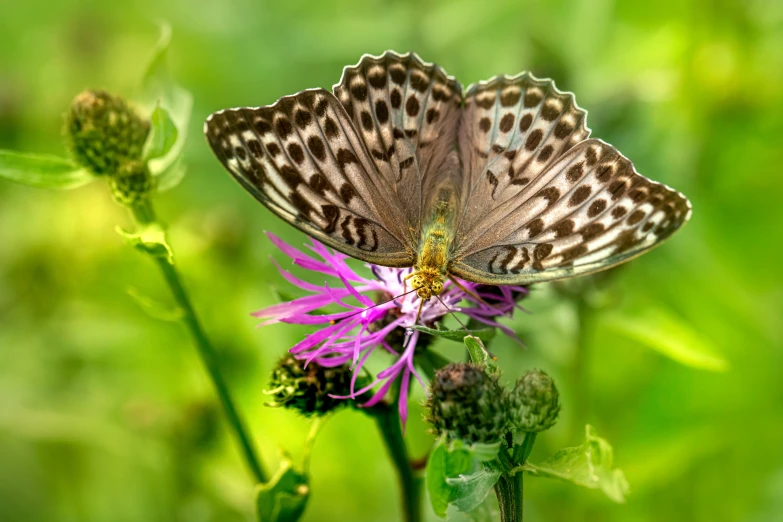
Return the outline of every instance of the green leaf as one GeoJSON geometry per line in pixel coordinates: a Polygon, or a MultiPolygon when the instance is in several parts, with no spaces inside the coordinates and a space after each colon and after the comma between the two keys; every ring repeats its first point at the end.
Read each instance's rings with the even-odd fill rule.
{"type": "Polygon", "coordinates": [[[157,182],[156,185],[156,190],[159,192],[163,192],[176,186],[181,182],[185,175],[187,170],[181,155],[172,163],[159,172],[155,174],[157,182]]]}
{"type": "Polygon", "coordinates": [[[467,446],[460,440],[448,445],[442,437],[436,444],[427,462],[426,483],[433,509],[439,517],[446,518],[449,505],[455,505],[460,511],[470,512],[481,504],[499,477],[499,473],[485,468],[480,462],[494,459],[499,448],[499,444],[475,446],[467,446]]]}
{"type": "MultiPolygon", "coordinates": [[[[453,330],[433,328],[429,328],[425,326],[417,325],[413,325],[411,328],[431,335],[458,342],[463,342],[466,331],[464,330],[453,330]]],[[[489,341],[496,335],[496,328],[484,328],[482,329],[469,331],[469,334],[485,342],[489,341]]]]}
{"type": "Polygon", "coordinates": [[[528,463],[516,469],[522,471],[526,471],[534,475],[561,479],[587,488],[600,489],[612,500],[619,503],[623,503],[629,490],[627,481],[622,471],[613,467],[613,450],[610,444],[604,439],[597,436],[593,427],[587,424],[586,429],[586,442],[579,446],[562,449],[550,458],[538,465],[528,463]]]}
{"type": "Polygon", "coordinates": [[[464,343],[469,353],[472,362],[475,364],[493,366],[492,359],[490,355],[479,338],[471,335],[464,336],[464,343]]]}
{"type": "Polygon", "coordinates": [[[65,158],[49,155],[29,154],[6,150],[0,150],[0,178],[34,187],[58,189],[69,189],[81,186],[93,180],[94,176],[86,170],[65,158]]]}
{"type": "Polygon", "coordinates": [[[160,158],[164,156],[170,152],[178,136],[178,131],[167,110],[158,105],[152,113],[151,118],[151,129],[144,147],[143,159],[148,160],[160,158]]]}
{"type": "Polygon", "coordinates": [[[165,110],[176,131],[176,138],[164,155],[150,160],[148,164],[151,174],[159,179],[157,186],[159,192],[172,188],[182,179],[184,172],[181,162],[181,155],[186,137],[193,103],[192,95],[174,81],[168,67],[168,52],[171,40],[171,27],[165,23],[161,28],[161,34],[153,52],[153,55],[143,76],[137,97],[140,103],[154,116],[154,111],[159,107],[165,110]]]}
{"type": "Polygon", "coordinates": [[[609,328],[666,356],[684,365],[699,369],[719,372],[726,371],[730,364],[719,355],[711,340],[676,316],[660,308],[648,308],[643,311],[632,316],[616,314],[601,319],[609,328]]]}
{"type": "Polygon", "coordinates": [[[456,497],[453,502],[459,511],[468,513],[479,507],[497,482],[500,476],[500,471],[495,470],[482,469],[473,473],[466,475],[461,475],[455,478],[450,477],[446,479],[447,484],[456,491],[456,497]]]}
{"type": "Polygon", "coordinates": [[[295,522],[299,520],[304,512],[309,495],[309,487],[308,478],[306,474],[295,469],[290,459],[284,456],[281,466],[275,475],[268,483],[256,486],[256,505],[258,522],[295,522]]]}
{"type": "Polygon", "coordinates": [[[134,232],[128,232],[118,227],[117,232],[126,239],[127,243],[135,248],[152,256],[165,258],[169,264],[174,264],[173,252],[167,242],[166,237],[165,230],[159,223],[155,222],[143,226],[138,230],[134,232]]]}

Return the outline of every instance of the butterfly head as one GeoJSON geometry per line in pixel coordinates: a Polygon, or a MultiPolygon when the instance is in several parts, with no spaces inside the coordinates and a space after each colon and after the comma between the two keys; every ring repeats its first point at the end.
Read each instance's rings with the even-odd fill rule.
{"type": "Polygon", "coordinates": [[[438,270],[429,270],[425,268],[413,272],[410,276],[411,282],[411,286],[416,290],[416,294],[423,300],[429,300],[432,296],[439,295],[443,289],[443,276],[438,270]]]}

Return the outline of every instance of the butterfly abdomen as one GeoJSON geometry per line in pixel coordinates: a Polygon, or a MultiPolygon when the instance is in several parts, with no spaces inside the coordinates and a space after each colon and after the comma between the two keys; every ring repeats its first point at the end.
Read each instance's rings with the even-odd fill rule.
{"type": "Polygon", "coordinates": [[[418,295],[424,299],[440,293],[445,278],[448,270],[449,254],[453,238],[453,207],[451,201],[441,200],[435,204],[429,219],[423,227],[412,278],[412,287],[420,289],[418,295]]]}

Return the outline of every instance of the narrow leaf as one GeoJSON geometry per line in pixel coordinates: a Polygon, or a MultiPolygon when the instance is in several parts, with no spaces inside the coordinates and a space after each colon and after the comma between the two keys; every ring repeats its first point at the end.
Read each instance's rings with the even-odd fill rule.
{"type": "Polygon", "coordinates": [[[613,467],[613,450],[610,444],[604,439],[597,436],[593,427],[589,425],[586,428],[586,442],[579,446],[562,449],[550,458],[538,465],[528,463],[516,469],[520,471],[526,471],[538,476],[561,479],[587,488],[600,489],[612,500],[619,503],[623,503],[629,490],[627,481],[622,471],[613,467]]]}
{"type": "Polygon", "coordinates": [[[144,159],[148,160],[160,158],[164,156],[170,152],[177,139],[178,133],[177,128],[166,109],[158,105],[152,113],[151,118],[151,127],[150,132],[144,147],[144,159]]]}
{"type": "Polygon", "coordinates": [[[304,512],[309,496],[309,487],[307,475],[295,469],[290,459],[284,458],[278,471],[268,483],[256,486],[256,505],[258,522],[295,522],[299,520],[304,512]]]}
{"type": "Polygon", "coordinates": [[[487,365],[491,359],[489,354],[480,339],[471,335],[464,336],[464,343],[469,353],[471,360],[474,364],[487,365]]]}
{"type": "Polygon", "coordinates": [[[604,323],[615,331],[660,353],[684,365],[699,369],[719,372],[726,371],[729,366],[728,362],[720,356],[711,340],[678,317],[660,308],[649,308],[634,316],[620,315],[613,315],[603,319],[604,323]]]}
{"type": "Polygon", "coordinates": [[[0,150],[0,177],[15,182],[39,188],[68,189],[79,187],[93,180],[94,176],[68,159],[50,155],[29,154],[6,150],[0,150]]]}
{"type": "MultiPolygon", "coordinates": [[[[459,330],[437,329],[419,325],[415,325],[410,328],[435,336],[458,342],[463,342],[465,335],[465,330],[459,330]]],[[[496,335],[496,328],[482,328],[484,329],[472,330],[468,333],[484,342],[488,342],[496,335]]]]}

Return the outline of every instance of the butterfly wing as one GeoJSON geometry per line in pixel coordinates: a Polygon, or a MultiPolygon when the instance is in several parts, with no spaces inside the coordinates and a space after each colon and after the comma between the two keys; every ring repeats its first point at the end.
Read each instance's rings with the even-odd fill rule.
{"type": "MultiPolygon", "coordinates": [[[[585,139],[589,131],[584,123],[585,113],[575,105],[573,96],[558,92],[550,82],[534,83],[532,89],[538,103],[529,113],[523,109],[515,119],[516,125],[527,129],[523,137],[507,137],[513,131],[501,122],[508,112],[502,97],[510,78],[488,82],[486,86],[496,85],[493,99],[478,87],[473,98],[483,112],[466,110],[460,132],[462,162],[470,161],[472,183],[458,231],[451,273],[468,280],[491,284],[528,284],[590,273],[617,265],[654,247],[678,229],[691,215],[690,203],[683,195],[636,172],[632,163],[609,144],[595,139],[585,139]],[[480,122],[495,113],[489,124],[480,122]]],[[[521,105],[532,91],[523,75],[520,90],[521,105]]]]}
{"type": "Polygon", "coordinates": [[[550,80],[540,80],[527,73],[513,77],[501,76],[469,86],[465,98],[465,108],[459,126],[459,141],[460,157],[464,174],[461,200],[465,203],[457,226],[458,240],[466,247],[472,239],[466,234],[481,235],[486,228],[486,217],[497,207],[521,193],[529,192],[528,185],[550,166],[567,150],[588,137],[590,132],[585,123],[586,112],[577,106],[572,94],[560,92],[550,80]]]}
{"type": "Polygon", "coordinates": [[[423,62],[415,53],[397,54],[391,50],[378,57],[369,55],[363,56],[357,65],[345,68],[341,81],[334,88],[334,92],[351,118],[358,133],[368,148],[375,168],[392,187],[411,227],[410,236],[414,243],[419,241],[422,216],[439,181],[446,176],[459,175],[457,159],[452,151],[456,148],[457,124],[461,110],[462,94],[461,85],[438,66],[423,62]]]}
{"type": "Polygon", "coordinates": [[[410,242],[407,218],[393,186],[379,172],[360,135],[334,95],[323,89],[313,89],[282,98],[274,104],[266,107],[229,109],[214,113],[206,120],[205,133],[215,155],[243,187],[274,213],[309,235],[338,250],[358,259],[385,266],[411,266],[414,261],[415,244],[410,242]]]}

